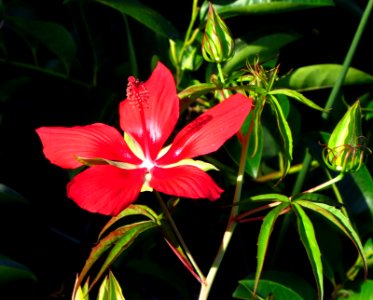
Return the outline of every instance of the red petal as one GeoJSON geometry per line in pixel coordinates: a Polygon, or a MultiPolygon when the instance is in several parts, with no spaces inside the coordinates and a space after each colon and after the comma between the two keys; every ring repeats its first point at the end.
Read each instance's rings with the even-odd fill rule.
{"type": "Polygon", "coordinates": [[[163,165],[170,164],[185,158],[191,158],[209,153],[215,151],[222,146],[222,144],[236,133],[240,128],[243,122],[251,110],[252,103],[252,99],[240,94],[235,94],[201,115],[181,130],[175,138],[169,151],[161,158],[156,163],[163,165]]]}
{"type": "Polygon", "coordinates": [[[82,165],[76,158],[78,156],[86,158],[102,158],[127,162],[135,164],[142,162],[133,154],[125,143],[123,138],[119,132],[114,128],[104,124],[97,123],[92,125],[71,127],[40,127],[36,131],[42,141],[44,154],[51,162],[61,167],[74,169],[82,165]]]}
{"type": "Polygon", "coordinates": [[[166,194],[182,197],[197,199],[198,198],[203,198],[211,200],[215,200],[218,199],[223,191],[213,180],[207,173],[196,167],[192,166],[177,166],[179,167],[165,168],[154,167],[152,171],[152,176],[149,185],[156,190],[166,194]]]}
{"type": "Polygon", "coordinates": [[[162,147],[174,128],[179,116],[179,100],[177,96],[176,87],[172,74],[162,63],[158,63],[149,79],[142,85],[138,83],[140,85],[132,98],[128,98],[121,102],[119,111],[120,113],[120,125],[123,130],[131,135],[142,146],[144,153],[155,159],[162,147]]]}
{"type": "Polygon", "coordinates": [[[125,170],[108,165],[92,166],[74,177],[72,181],[68,185],[68,196],[78,204],[82,208],[91,212],[95,212],[107,215],[115,216],[137,199],[145,178],[146,169],[125,170]]]}

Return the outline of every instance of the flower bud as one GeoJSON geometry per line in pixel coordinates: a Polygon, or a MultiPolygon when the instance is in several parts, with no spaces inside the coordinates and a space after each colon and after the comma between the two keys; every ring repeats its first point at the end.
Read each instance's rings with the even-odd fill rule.
{"type": "Polygon", "coordinates": [[[323,152],[323,159],[327,166],[333,170],[345,173],[348,172],[357,172],[363,164],[366,151],[371,152],[364,144],[364,137],[362,136],[361,121],[361,110],[359,101],[356,101],[348,110],[341,120],[338,123],[331,135],[327,146],[323,152]]]}
{"type": "Polygon", "coordinates": [[[234,51],[234,41],[232,37],[229,29],[225,23],[220,17],[213,7],[209,1],[209,7],[205,29],[205,31],[202,40],[202,53],[205,60],[211,62],[219,63],[228,60],[233,55],[234,51]]]}

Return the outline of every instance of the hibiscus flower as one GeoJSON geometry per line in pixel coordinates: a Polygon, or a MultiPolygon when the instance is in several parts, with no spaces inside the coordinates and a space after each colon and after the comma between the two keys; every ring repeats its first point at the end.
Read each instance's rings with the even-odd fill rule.
{"type": "Polygon", "coordinates": [[[120,126],[124,133],[123,136],[113,127],[100,123],[85,126],[63,127],[40,127],[36,131],[42,141],[44,154],[51,163],[66,169],[74,169],[85,165],[90,167],[74,177],[67,186],[68,197],[75,201],[82,208],[92,212],[115,216],[138,198],[140,191],[157,191],[175,196],[195,199],[202,198],[213,200],[218,199],[223,191],[205,171],[217,168],[210,164],[192,158],[216,151],[223,143],[237,132],[251,109],[252,100],[241,94],[233,95],[199,116],[180,131],[169,146],[164,146],[174,129],[179,117],[179,101],[174,80],[172,74],[162,63],[158,63],[149,79],[143,83],[131,76],[128,80],[127,98],[121,102],[119,108],[120,126]]]}

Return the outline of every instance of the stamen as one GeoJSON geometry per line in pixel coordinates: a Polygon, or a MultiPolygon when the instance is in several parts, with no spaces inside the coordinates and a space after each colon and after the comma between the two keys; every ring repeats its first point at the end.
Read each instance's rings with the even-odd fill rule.
{"type": "Polygon", "coordinates": [[[127,95],[127,100],[131,102],[130,103],[134,105],[140,110],[147,109],[149,105],[149,95],[148,91],[145,86],[144,83],[137,79],[133,76],[128,77],[128,83],[126,91],[127,95]]]}

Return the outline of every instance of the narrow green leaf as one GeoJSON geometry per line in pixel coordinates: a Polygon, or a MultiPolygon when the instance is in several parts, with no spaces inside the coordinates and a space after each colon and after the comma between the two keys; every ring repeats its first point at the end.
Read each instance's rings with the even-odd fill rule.
{"type": "Polygon", "coordinates": [[[83,281],[83,280],[96,262],[102,257],[104,253],[110,250],[110,252],[105,262],[101,267],[100,272],[96,277],[94,282],[90,284],[90,287],[95,284],[100,277],[107,269],[113,261],[117,256],[131,245],[134,241],[138,235],[146,230],[156,226],[156,223],[149,221],[143,221],[123,226],[122,226],[112,231],[106,236],[100,240],[98,244],[92,249],[88,258],[80,274],[76,283],[77,288],[83,281]]]}
{"type": "Polygon", "coordinates": [[[158,217],[157,215],[152,209],[145,205],[144,205],[133,204],[129,206],[116,216],[111,218],[105,225],[102,229],[99,235],[98,239],[102,239],[101,238],[106,231],[117,222],[123,219],[124,217],[136,215],[141,215],[146,217],[155,222],[157,222],[158,217]]]}
{"type": "Polygon", "coordinates": [[[251,197],[250,196],[250,200],[255,201],[275,201],[286,202],[290,202],[290,200],[287,196],[280,194],[271,193],[269,194],[264,194],[251,197]]]}
{"type": "MultiPolygon", "coordinates": [[[[332,88],[336,82],[340,73],[342,70],[342,65],[334,64],[319,64],[317,65],[311,65],[299,68],[295,70],[288,76],[284,77],[277,81],[276,87],[284,87],[295,90],[302,91],[317,90],[327,88],[332,88]]],[[[344,81],[344,85],[350,85],[373,84],[373,76],[354,68],[349,68],[344,81]]]]}
{"type": "MultiPolygon", "coordinates": [[[[268,14],[281,13],[306,9],[328,6],[334,6],[334,0],[232,0],[222,0],[213,4],[220,15],[224,18],[226,18],[244,14],[268,14]]],[[[203,17],[206,13],[206,0],[201,8],[201,14],[203,17]]]]}
{"type": "Polygon", "coordinates": [[[294,41],[300,38],[300,36],[290,32],[279,32],[265,35],[254,39],[249,37],[241,37],[236,40],[235,47],[235,52],[233,57],[228,61],[224,64],[223,69],[224,73],[229,74],[234,70],[244,67],[248,64],[255,63],[259,58],[259,63],[262,63],[277,57],[279,52],[281,48],[294,41]]]}
{"type": "Polygon", "coordinates": [[[292,197],[292,201],[303,200],[305,200],[315,202],[322,203],[339,208],[342,206],[339,202],[329,197],[322,194],[314,193],[301,193],[292,197]]]}
{"type": "Polygon", "coordinates": [[[54,53],[63,64],[67,74],[76,55],[76,45],[74,40],[69,32],[64,27],[57,23],[42,21],[29,20],[17,17],[7,17],[6,21],[19,33],[28,39],[31,44],[37,42],[48,48],[53,53],[54,53]]]}
{"type": "Polygon", "coordinates": [[[318,299],[324,299],[323,269],[321,257],[321,253],[316,239],[314,228],[311,221],[304,211],[301,206],[296,203],[293,203],[293,207],[296,213],[297,217],[298,231],[303,244],[305,248],[312,267],[316,282],[318,290],[318,299]]]}
{"type": "Polygon", "coordinates": [[[274,225],[278,217],[285,209],[289,207],[289,203],[282,203],[270,211],[265,217],[262,224],[259,234],[258,241],[257,246],[258,244],[257,253],[257,266],[255,275],[254,294],[256,293],[263,268],[266,254],[268,247],[270,237],[274,227],[274,225]]]}
{"type": "Polygon", "coordinates": [[[177,94],[180,99],[189,98],[193,98],[193,99],[212,91],[215,91],[213,90],[217,89],[216,85],[212,83],[201,83],[193,85],[187,87],[187,88],[177,94]]]}
{"type": "MultiPolygon", "coordinates": [[[[101,277],[107,270],[111,265],[120,255],[124,251],[130,246],[131,246],[137,237],[142,233],[147,230],[157,226],[157,224],[153,222],[149,221],[140,222],[118,228],[119,229],[125,229],[125,231],[120,233],[120,237],[115,239],[115,243],[111,243],[112,247],[106,259],[102,264],[99,271],[90,285],[90,287],[93,287],[101,277]]],[[[112,233],[118,234],[117,229],[112,233]]]]}
{"type": "Polygon", "coordinates": [[[112,8],[135,19],[139,22],[146,26],[153,31],[167,38],[176,39],[178,35],[178,33],[176,29],[171,22],[166,19],[156,11],[136,0],[93,0],[95,1],[112,8]]]}
{"type": "Polygon", "coordinates": [[[272,110],[276,116],[276,120],[281,137],[283,145],[283,162],[284,168],[282,178],[286,175],[290,167],[292,159],[293,147],[293,142],[291,130],[285,117],[281,106],[278,101],[274,96],[270,95],[269,99],[270,99],[271,106],[272,110]]]}
{"type": "Polygon", "coordinates": [[[309,99],[304,96],[300,93],[294,90],[286,89],[274,89],[276,90],[272,90],[267,94],[276,95],[285,95],[287,96],[295,99],[311,108],[321,111],[325,111],[324,109],[309,99]]]}
{"type": "Polygon", "coordinates": [[[335,225],[352,241],[356,248],[363,261],[364,269],[366,275],[367,272],[367,262],[364,253],[364,249],[358,234],[354,229],[349,220],[340,210],[334,207],[321,203],[312,202],[303,200],[299,200],[292,202],[312,210],[316,212],[324,217],[335,225]]]}
{"type": "Polygon", "coordinates": [[[97,300],[125,300],[125,298],[123,295],[122,290],[117,280],[111,271],[109,271],[109,273],[105,278],[100,286],[97,298],[97,300]]]}

